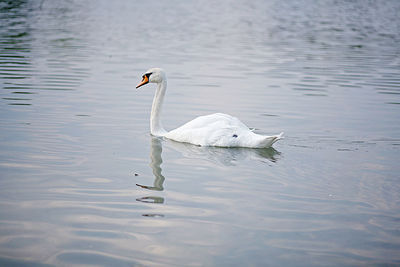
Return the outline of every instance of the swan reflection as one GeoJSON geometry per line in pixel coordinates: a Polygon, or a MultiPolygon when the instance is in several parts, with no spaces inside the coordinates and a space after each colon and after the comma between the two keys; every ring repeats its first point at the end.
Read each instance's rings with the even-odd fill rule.
{"type": "Polygon", "coordinates": [[[189,158],[209,161],[214,163],[218,165],[231,166],[235,166],[238,162],[246,160],[254,160],[268,163],[269,161],[274,163],[278,160],[281,153],[273,148],[274,147],[256,149],[252,148],[225,148],[217,147],[197,146],[190,144],[177,142],[172,140],[166,139],[166,145],[172,148],[182,154],[185,158],[189,158]]]}
{"type": "MultiPolygon", "coordinates": [[[[161,164],[163,163],[162,156],[162,142],[164,142],[167,147],[172,148],[180,153],[186,158],[191,158],[210,161],[217,164],[227,166],[234,166],[236,162],[247,160],[257,160],[263,162],[272,162],[274,163],[278,160],[281,153],[273,148],[254,149],[250,148],[229,148],[209,147],[197,146],[190,144],[177,142],[167,139],[151,136],[151,143],[150,156],[151,160],[150,165],[154,177],[154,181],[152,186],[137,184],[136,185],[145,189],[157,191],[163,191],[164,189],[163,185],[165,178],[162,174],[161,164]]],[[[162,203],[158,201],[154,201],[157,203],[162,203]]]]}
{"type": "Polygon", "coordinates": [[[154,183],[153,181],[153,186],[148,186],[137,184],[136,185],[146,189],[158,191],[162,191],[164,190],[163,185],[165,178],[161,173],[162,170],[161,165],[163,161],[161,156],[162,150],[162,146],[161,141],[159,138],[155,137],[151,137],[151,146],[150,155],[151,161],[150,165],[152,169],[153,174],[155,178],[154,183]]]}
{"type": "MultiPolygon", "coordinates": [[[[162,174],[161,164],[163,163],[162,156],[162,142],[165,142],[166,146],[173,149],[181,154],[186,158],[191,158],[210,161],[217,164],[221,164],[225,166],[234,166],[236,162],[239,162],[245,160],[256,160],[264,162],[276,162],[281,154],[280,152],[271,147],[262,149],[240,148],[230,148],[208,147],[197,146],[190,144],[177,142],[166,139],[164,140],[158,137],[151,136],[151,143],[150,156],[151,160],[150,165],[154,178],[153,186],[137,184],[136,185],[142,188],[155,191],[163,191],[164,189],[163,185],[165,178],[162,174]]],[[[147,197],[146,199],[141,199],[145,202],[164,203],[159,198],[147,197]]]]}
{"type": "MultiPolygon", "coordinates": [[[[163,184],[166,178],[162,174],[162,167],[161,169],[162,159],[161,155],[162,151],[162,144],[160,139],[156,137],[151,137],[151,146],[150,155],[151,161],[150,165],[155,179],[154,178],[153,186],[148,186],[139,184],[135,184],[142,188],[155,191],[163,191],[164,189],[163,184]]],[[[164,198],[156,196],[148,196],[146,197],[138,198],[137,201],[148,203],[160,204],[164,203],[164,198]]],[[[143,216],[148,216],[147,214],[143,216]]]]}
{"type": "MultiPolygon", "coordinates": [[[[176,142],[168,139],[164,140],[161,138],[151,136],[151,143],[150,156],[151,160],[150,165],[154,177],[153,186],[149,185],[135,184],[138,186],[145,189],[155,191],[163,191],[164,189],[163,185],[165,178],[162,174],[161,164],[163,163],[162,156],[163,141],[167,147],[173,149],[181,154],[186,158],[196,159],[209,161],[219,165],[230,166],[234,166],[236,162],[247,160],[256,160],[264,162],[275,162],[279,159],[280,152],[271,147],[262,149],[238,148],[229,148],[207,147],[196,146],[191,144],[176,142]]],[[[146,203],[161,204],[165,201],[163,197],[157,196],[147,196],[136,199],[138,201],[146,203]]],[[[163,217],[163,214],[143,214],[143,216],[152,217],[163,217]]]]}

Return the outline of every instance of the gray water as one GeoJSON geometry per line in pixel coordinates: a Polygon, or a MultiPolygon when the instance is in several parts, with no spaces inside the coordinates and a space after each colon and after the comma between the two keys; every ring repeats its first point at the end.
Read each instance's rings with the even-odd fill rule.
{"type": "Polygon", "coordinates": [[[334,1],[228,1],[33,1],[0,1],[0,266],[86,265],[111,266],[310,266],[400,265],[400,0],[334,1]],[[222,111],[237,117],[261,134],[277,134],[284,130],[285,138],[269,149],[230,149],[199,147],[151,137],[149,133],[149,118],[154,85],[133,89],[149,67],[162,67],[167,71],[168,87],[162,120],[166,129],[172,129],[200,115],[222,111]]]}

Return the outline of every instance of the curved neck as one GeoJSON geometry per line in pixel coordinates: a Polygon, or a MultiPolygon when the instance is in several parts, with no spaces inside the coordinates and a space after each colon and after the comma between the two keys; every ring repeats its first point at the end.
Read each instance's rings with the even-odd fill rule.
{"type": "Polygon", "coordinates": [[[167,132],[163,127],[160,120],[163,102],[167,85],[167,83],[165,79],[162,82],[158,83],[158,87],[155,94],[152,105],[151,115],[150,120],[150,124],[151,134],[157,136],[162,136],[166,134],[167,132]]]}

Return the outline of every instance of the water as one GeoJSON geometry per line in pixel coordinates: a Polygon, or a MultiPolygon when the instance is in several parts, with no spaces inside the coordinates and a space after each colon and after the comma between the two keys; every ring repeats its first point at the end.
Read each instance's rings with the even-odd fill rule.
{"type": "Polygon", "coordinates": [[[339,266],[400,264],[400,45],[400,1],[146,1],[0,1],[0,265],[35,266],[52,265],[161,266],[339,266]],[[162,67],[168,72],[168,88],[162,123],[169,130],[199,115],[222,112],[236,116],[259,133],[274,134],[284,131],[286,138],[267,150],[206,148],[152,138],[149,134],[149,117],[154,86],[133,89],[149,67],[162,67]]]}

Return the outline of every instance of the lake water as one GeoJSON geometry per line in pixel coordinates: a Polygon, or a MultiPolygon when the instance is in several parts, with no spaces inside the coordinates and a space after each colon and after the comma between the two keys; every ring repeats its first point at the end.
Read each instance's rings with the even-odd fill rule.
{"type": "Polygon", "coordinates": [[[309,266],[400,265],[400,0],[345,1],[261,1],[121,1],[33,1],[0,1],[0,266],[62,266],[85,265],[114,266],[309,266]],[[285,138],[269,149],[230,149],[199,147],[151,137],[149,133],[149,116],[155,85],[134,89],[143,74],[149,67],[162,67],[167,71],[168,87],[162,120],[166,129],[172,129],[200,115],[222,112],[236,116],[259,133],[275,134],[285,131],[285,138]]]}

